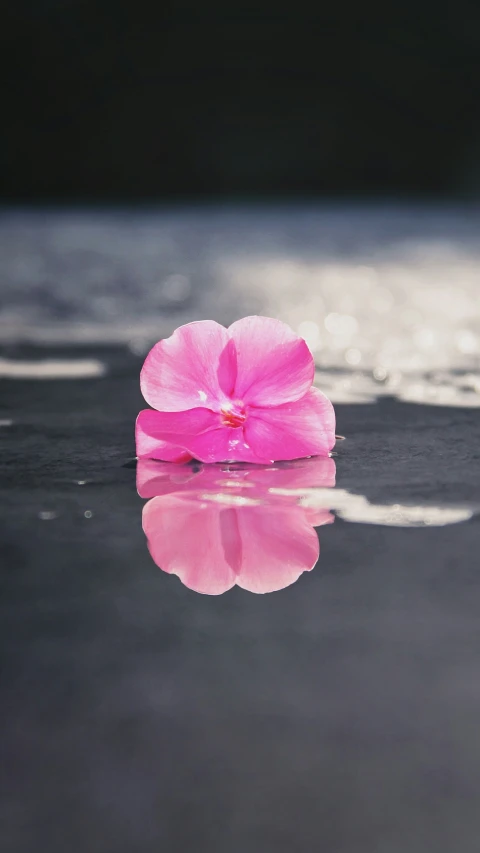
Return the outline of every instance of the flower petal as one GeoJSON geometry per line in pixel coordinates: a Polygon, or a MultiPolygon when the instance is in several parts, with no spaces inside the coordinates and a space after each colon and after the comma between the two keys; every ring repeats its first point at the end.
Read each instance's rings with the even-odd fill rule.
{"type": "MultiPolygon", "coordinates": [[[[221,594],[234,586],[236,579],[236,571],[226,555],[225,544],[225,532],[220,524],[220,511],[217,505],[202,503],[196,504],[177,495],[169,495],[154,498],[144,505],[142,521],[151,555],[155,563],[165,572],[178,575],[182,583],[196,592],[213,595],[221,594]]],[[[234,531],[228,531],[231,537],[234,531]]]]}
{"type": "Polygon", "coordinates": [[[208,463],[227,461],[236,461],[263,464],[270,460],[258,454],[245,442],[243,430],[239,428],[220,427],[197,435],[190,435],[174,436],[164,435],[163,438],[169,440],[181,440],[182,445],[188,450],[193,457],[203,462],[208,463]]]}
{"type": "Polygon", "coordinates": [[[289,326],[282,322],[271,318],[254,316],[242,319],[232,324],[228,331],[235,344],[237,356],[237,377],[234,396],[251,405],[274,406],[300,399],[312,385],[314,374],[314,359],[304,340],[296,335],[289,326]]]}
{"type": "MultiPolygon", "coordinates": [[[[184,462],[189,461],[192,457],[190,453],[180,446],[174,441],[166,440],[161,437],[157,422],[157,418],[162,418],[162,414],[153,410],[149,409],[140,412],[137,418],[135,430],[136,450],[137,457],[155,459],[170,462],[184,462]]],[[[178,413],[170,413],[175,417],[178,413]]],[[[202,412],[207,410],[192,410],[202,412]]],[[[181,414],[192,414],[190,412],[181,414]]],[[[214,417],[213,413],[209,413],[214,417]]]]}
{"type": "Polygon", "coordinates": [[[139,412],[136,424],[136,445],[137,457],[179,462],[187,461],[193,457],[207,463],[231,460],[261,464],[270,460],[254,452],[245,442],[243,428],[232,428],[221,426],[218,415],[208,409],[198,408],[182,412],[160,412],[149,409],[139,412]]]}
{"type": "Polygon", "coordinates": [[[148,354],[142,369],[140,379],[141,391],[148,404],[161,411],[182,411],[203,405],[218,410],[220,403],[233,391],[236,377],[236,355],[235,348],[226,329],[214,321],[198,321],[181,326],[168,338],[157,343],[148,354]]]}
{"type": "Polygon", "coordinates": [[[242,556],[241,569],[237,578],[237,585],[246,590],[256,593],[267,593],[279,590],[294,583],[304,571],[311,570],[317,562],[319,555],[319,542],[317,534],[309,523],[302,507],[238,507],[237,512],[240,537],[242,545],[242,556]]]}
{"type": "Polygon", "coordinates": [[[335,414],[332,404],[324,394],[316,388],[312,388],[301,400],[272,408],[256,407],[250,410],[244,429],[246,441],[254,451],[276,461],[299,458],[306,456],[326,456],[335,444],[335,414]]]}
{"type": "Polygon", "coordinates": [[[152,434],[168,433],[180,436],[186,434],[194,434],[201,433],[207,430],[217,428],[220,424],[219,415],[206,408],[199,407],[185,411],[159,411],[152,409],[141,410],[136,421],[140,421],[142,428],[152,434]]]}

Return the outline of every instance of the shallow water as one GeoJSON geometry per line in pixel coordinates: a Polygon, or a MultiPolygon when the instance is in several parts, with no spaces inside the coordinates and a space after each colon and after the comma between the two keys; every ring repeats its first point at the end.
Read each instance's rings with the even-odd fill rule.
{"type": "MultiPolygon", "coordinates": [[[[35,342],[35,325],[23,312],[23,334],[4,336],[0,404],[1,498],[2,770],[4,793],[1,812],[3,851],[104,851],[287,851],[336,850],[348,853],[477,850],[479,833],[480,595],[478,556],[480,545],[480,412],[450,389],[477,399],[475,355],[450,349],[447,364],[379,373],[378,355],[366,366],[345,363],[345,352],[362,347],[355,338],[345,349],[317,349],[318,382],[337,399],[337,431],[345,437],[330,460],[304,460],[265,467],[134,464],[133,422],[143,404],[137,384],[143,346],[119,339],[116,345],[35,342]],[[416,384],[427,397],[404,390],[416,384]]],[[[454,219],[451,236],[466,245],[462,223],[454,219]]],[[[41,249],[46,246],[38,225],[29,227],[41,249]]],[[[162,308],[162,325],[182,322],[162,308]]],[[[98,334],[102,321],[94,316],[89,328],[98,334]]],[[[70,328],[60,317],[57,338],[70,328]]],[[[70,229],[70,240],[81,240],[82,230],[70,229]]],[[[304,318],[321,326],[321,317],[307,313],[304,318]]],[[[448,334],[448,324],[442,320],[437,333],[448,334]]],[[[332,302],[326,315],[343,312],[332,302]]],[[[277,227],[267,217],[265,233],[277,227]]],[[[216,302],[205,294],[205,310],[216,302]]],[[[62,298],[71,305],[68,284],[62,298]]]]}

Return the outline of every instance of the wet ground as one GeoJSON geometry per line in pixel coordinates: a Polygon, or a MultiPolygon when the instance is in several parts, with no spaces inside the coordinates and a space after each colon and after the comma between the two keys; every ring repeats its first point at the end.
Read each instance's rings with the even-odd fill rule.
{"type": "MultiPolygon", "coordinates": [[[[427,851],[477,853],[479,833],[480,599],[480,411],[475,402],[476,364],[451,361],[440,378],[427,363],[428,377],[390,380],[379,361],[367,367],[332,364],[327,379],[337,396],[337,431],[346,437],[328,469],[311,461],[261,473],[241,466],[192,466],[182,478],[134,466],[133,422],[142,402],[137,381],[143,355],[137,331],[131,345],[35,344],[35,324],[23,315],[24,336],[5,335],[0,361],[1,569],[2,849],[7,853],[44,849],[74,853],[153,851],[337,851],[341,853],[423,853],[427,851]],[[208,573],[177,577],[173,572],[176,544],[181,553],[208,573]],[[199,594],[194,587],[224,582],[228,570],[225,594],[199,594]],[[434,404],[412,401],[405,390],[417,384],[434,404]],[[425,388],[450,388],[447,406],[425,388]],[[459,405],[458,392],[467,393],[468,405],[459,405]],[[200,505],[208,522],[197,523],[200,505]]],[[[345,350],[371,351],[356,337],[345,350]]],[[[162,324],[176,326],[175,316],[162,313],[162,324]]],[[[436,334],[447,334],[447,324],[436,323],[436,334]]],[[[331,346],[331,363],[341,350],[331,346]]]]}

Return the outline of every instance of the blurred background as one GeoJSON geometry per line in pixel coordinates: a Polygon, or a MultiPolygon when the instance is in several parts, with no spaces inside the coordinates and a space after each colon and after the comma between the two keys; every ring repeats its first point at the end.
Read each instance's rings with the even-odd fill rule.
{"type": "Polygon", "coordinates": [[[226,324],[248,313],[268,314],[287,321],[306,338],[321,368],[351,372],[342,387],[337,377],[319,377],[337,402],[363,400],[384,392],[420,401],[479,405],[480,306],[478,288],[480,265],[480,117],[478,106],[480,75],[480,11],[476,3],[461,0],[454,7],[410,0],[391,8],[378,4],[334,5],[241,0],[231,2],[178,0],[157,4],[80,0],[20,0],[2,13],[1,48],[8,70],[1,139],[0,342],[126,344],[138,358],[179,323],[210,317],[226,324]],[[462,379],[437,375],[403,387],[405,373],[464,369],[462,379]]]}
{"type": "Polygon", "coordinates": [[[328,4],[254,0],[169,0],[157,4],[103,0],[19,0],[3,10],[0,43],[8,74],[2,109],[1,160],[1,196],[8,201],[120,202],[247,197],[427,196],[476,197],[480,191],[480,121],[478,103],[480,76],[480,10],[474,0],[460,0],[454,5],[411,0],[396,4],[328,4]]]}

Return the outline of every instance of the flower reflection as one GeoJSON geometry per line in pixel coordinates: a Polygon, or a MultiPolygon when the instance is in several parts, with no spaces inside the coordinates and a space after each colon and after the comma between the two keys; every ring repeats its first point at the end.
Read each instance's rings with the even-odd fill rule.
{"type": "Polygon", "coordinates": [[[294,583],[302,573],[314,568],[319,556],[319,542],[315,527],[333,522],[334,517],[326,507],[307,507],[302,505],[302,490],[313,488],[327,488],[335,486],[335,461],[330,458],[313,458],[267,467],[251,467],[234,464],[195,466],[140,460],[137,467],[137,486],[140,497],[149,498],[143,509],[143,527],[153,561],[165,572],[177,575],[184,584],[196,592],[213,595],[221,594],[236,585],[255,593],[273,592],[294,583]]]}

